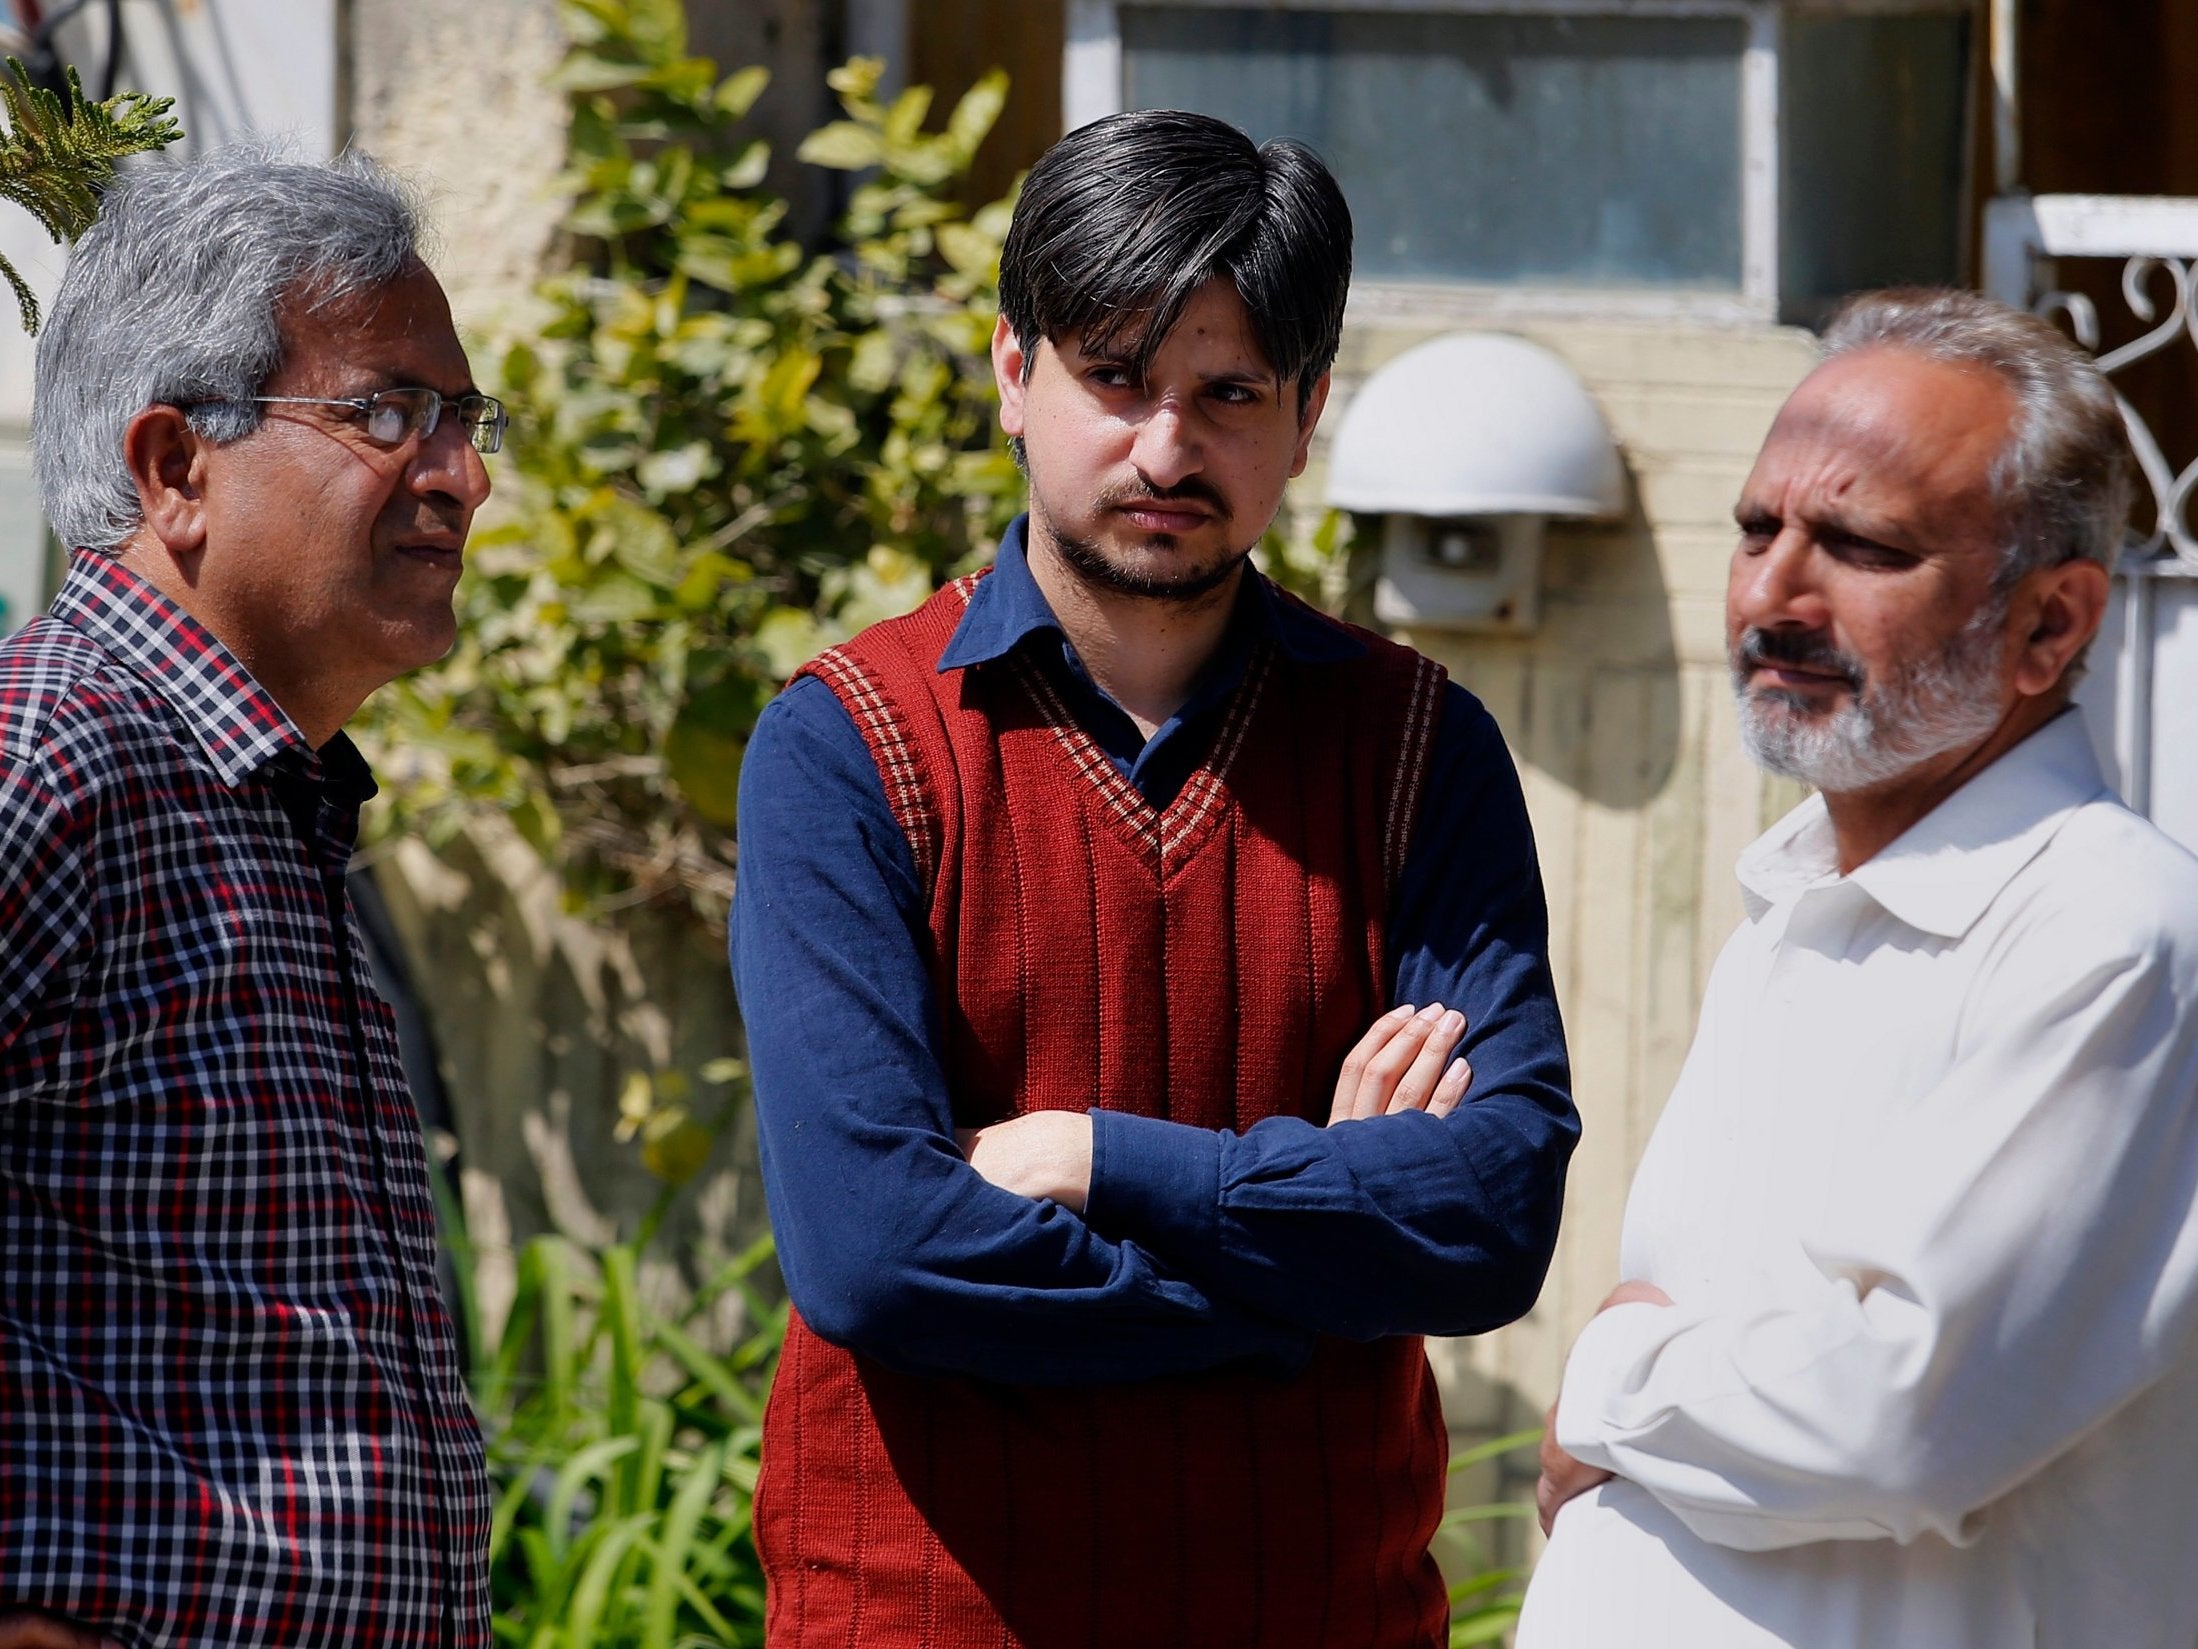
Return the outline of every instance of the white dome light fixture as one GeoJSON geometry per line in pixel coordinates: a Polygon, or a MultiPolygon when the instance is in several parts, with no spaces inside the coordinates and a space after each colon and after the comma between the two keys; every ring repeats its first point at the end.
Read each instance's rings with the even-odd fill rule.
{"type": "Polygon", "coordinates": [[[1380,368],[1361,386],[1346,409],[1328,461],[1327,501],[1336,508],[1386,517],[1382,574],[1376,589],[1376,614],[1385,622],[1425,628],[1520,631],[1538,621],[1541,540],[1547,519],[1615,519],[1627,512],[1624,469],[1603,413],[1573,370],[1548,349],[1514,336],[1461,331],[1414,347],[1380,368]]]}

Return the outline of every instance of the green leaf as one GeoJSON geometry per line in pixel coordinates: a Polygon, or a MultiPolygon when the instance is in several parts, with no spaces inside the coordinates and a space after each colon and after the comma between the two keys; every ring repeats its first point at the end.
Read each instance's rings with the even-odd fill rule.
{"type": "Polygon", "coordinates": [[[985,136],[989,134],[1004,108],[1010,82],[1005,70],[995,68],[984,75],[960,98],[948,121],[947,130],[962,155],[972,157],[985,136]]]}
{"type": "Polygon", "coordinates": [[[727,191],[742,191],[751,189],[762,183],[767,173],[770,155],[769,145],[760,138],[749,143],[740,153],[737,159],[722,172],[720,182],[727,191]]]}
{"type": "Polygon", "coordinates": [[[797,158],[805,162],[838,170],[859,170],[878,165],[885,157],[885,144],[877,132],[851,122],[842,121],[830,124],[809,135],[797,149],[797,158]]]}
{"type": "Polygon", "coordinates": [[[725,78],[718,86],[714,99],[716,113],[730,120],[739,120],[747,115],[768,85],[771,71],[761,66],[748,66],[725,78]]]}
{"type": "Polygon", "coordinates": [[[882,57],[856,56],[839,68],[827,73],[827,84],[847,103],[863,103],[873,98],[885,72],[886,64],[882,57]]]}
{"type": "Polygon", "coordinates": [[[746,740],[762,707],[766,689],[751,677],[730,677],[686,699],[665,740],[665,758],[669,777],[692,807],[704,818],[730,829],[737,814],[738,781],[746,740]]]}
{"type": "Polygon", "coordinates": [[[634,1549],[653,1520],[652,1515],[632,1515],[595,1531],[581,1572],[573,1589],[562,1636],[575,1649],[592,1649],[604,1640],[599,1629],[609,1603],[612,1590],[634,1549]]]}
{"type": "Polygon", "coordinates": [[[1483,1463],[1529,1447],[1538,1446],[1543,1436],[1542,1428],[1534,1427],[1499,1436],[1455,1453],[1448,1463],[1448,1472],[1453,1475],[1483,1463]]]}
{"type": "Polygon", "coordinates": [[[933,99],[930,88],[923,86],[911,86],[900,93],[886,114],[882,130],[883,143],[889,147],[897,147],[913,143],[920,137],[924,120],[933,99]]]}
{"type": "MultiPolygon", "coordinates": [[[[27,210],[55,242],[72,241],[88,229],[97,215],[99,195],[123,158],[168,147],[182,136],[181,128],[168,114],[174,101],[129,91],[96,103],[85,100],[76,70],[68,69],[60,95],[34,84],[22,61],[10,55],[0,79],[0,108],[6,112],[8,130],[0,136],[0,196],[27,210]]],[[[15,268],[0,258],[0,270],[13,290],[26,331],[38,329],[38,305],[15,268]]]]}
{"type": "Polygon", "coordinates": [[[561,1555],[567,1547],[560,1533],[573,1529],[575,1504],[591,1482],[606,1475],[619,1461],[639,1448],[639,1440],[632,1436],[612,1436],[576,1452],[556,1473],[544,1520],[551,1549],[561,1555]]]}
{"type": "Polygon", "coordinates": [[[651,1577],[644,1605],[642,1649],[671,1649],[680,1599],[678,1581],[686,1571],[706,1507],[721,1480],[727,1449],[722,1440],[706,1447],[687,1470],[651,1551],[651,1577]]]}
{"type": "Polygon", "coordinates": [[[944,223],[936,231],[936,240],[939,251],[953,268],[965,274],[996,279],[1000,247],[999,242],[967,223],[944,223]]]}
{"type": "Polygon", "coordinates": [[[1448,1642],[1451,1649],[1469,1649],[1475,1645],[1498,1642],[1511,1630],[1520,1612],[1520,1603],[1507,1600],[1452,1620],[1448,1642]]]}
{"type": "Polygon", "coordinates": [[[551,89],[575,93],[587,93],[617,89],[640,83],[649,72],[647,65],[610,59],[585,51],[573,51],[549,76],[547,84],[551,89]]]}

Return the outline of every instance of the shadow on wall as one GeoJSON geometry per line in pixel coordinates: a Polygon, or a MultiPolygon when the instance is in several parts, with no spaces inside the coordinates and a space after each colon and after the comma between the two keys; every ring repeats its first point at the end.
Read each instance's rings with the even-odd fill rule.
{"type": "MultiPolygon", "coordinates": [[[[467,1233],[477,1255],[475,1283],[485,1337],[499,1332],[513,1293],[512,1255],[534,1236],[555,1232],[591,1250],[631,1237],[667,1188],[657,1170],[673,1166],[679,1150],[650,1152],[622,1113],[652,1093],[657,1108],[682,1103],[700,1121],[727,1120],[683,1187],[642,1263],[642,1289],[653,1305],[667,1308],[766,1229],[752,1114],[734,1085],[709,1079],[707,1068],[742,1051],[721,936],[685,910],[644,907],[587,923],[563,911],[559,881],[515,835],[478,825],[432,852],[406,841],[376,866],[376,879],[406,951],[440,1058],[459,1155],[467,1233]]],[[[738,1297],[726,1297],[710,1327],[730,1346],[741,1330],[738,1297]]]]}
{"type": "MultiPolygon", "coordinates": [[[[1437,659],[1491,711],[1529,781],[1535,772],[1595,806],[1622,812],[1642,809],[1669,785],[1686,741],[1678,646],[1673,628],[1672,599],[1635,479],[1629,470],[1626,514],[1614,523],[1551,521],[1547,530],[1540,624],[1527,634],[1410,631],[1404,638],[1437,659]]],[[[1362,518],[1357,541],[1364,546],[1375,536],[1362,518]]]]}

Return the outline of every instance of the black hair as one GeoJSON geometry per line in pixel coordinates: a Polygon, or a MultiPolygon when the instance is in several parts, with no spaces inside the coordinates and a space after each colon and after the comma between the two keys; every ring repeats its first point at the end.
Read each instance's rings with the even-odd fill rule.
{"type": "Polygon", "coordinates": [[[1253,337],[1280,380],[1296,380],[1300,410],[1337,353],[1350,272],[1352,231],[1349,210],[1331,173],[1310,147],[1285,138],[1258,145],[1224,121],[1191,112],[1154,109],[1111,116],[1068,133],[1037,162],[1024,183],[1002,251],[1000,307],[1029,361],[1040,342],[1077,334],[1086,353],[1123,349],[1127,364],[1144,371],[1198,288],[1216,276],[1230,281],[1247,311],[1253,337]]]}

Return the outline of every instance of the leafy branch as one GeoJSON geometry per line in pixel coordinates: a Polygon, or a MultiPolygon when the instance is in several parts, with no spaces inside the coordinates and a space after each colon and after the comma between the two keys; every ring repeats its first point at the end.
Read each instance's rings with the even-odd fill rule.
{"type": "Polygon", "coordinates": [[[769,77],[690,55],[681,0],[564,0],[571,51],[554,79],[571,103],[563,263],[536,287],[545,325],[503,349],[490,370],[515,419],[493,510],[475,534],[455,651],[376,698],[369,735],[389,788],[378,828],[420,830],[432,844],[484,814],[498,815],[563,872],[575,901],[601,915],[641,901],[685,899],[709,921],[723,916],[734,873],[739,764],[759,711],[791,671],[826,645],[923,600],[942,578],[984,561],[1021,502],[1021,479],[996,432],[989,350],[1006,201],[970,211],[953,193],[1007,94],[1004,76],[986,76],[934,124],[928,90],[881,95],[883,63],[858,58],[831,75],[843,113],[800,145],[804,164],[855,173],[832,244],[812,249],[791,235],[786,201],[764,184],[770,153],[746,121],[769,77]]]}
{"type": "MultiPolygon", "coordinates": [[[[57,243],[78,239],[97,217],[100,194],[124,157],[163,149],[183,136],[179,125],[169,114],[173,99],[131,92],[98,103],[85,99],[76,70],[68,70],[64,95],[34,84],[20,59],[7,57],[8,76],[0,77],[0,106],[7,114],[8,130],[0,136],[0,196],[27,210],[57,243]]],[[[24,279],[5,257],[0,257],[0,271],[13,291],[25,329],[35,333],[41,317],[37,300],[24,279]]]]}

